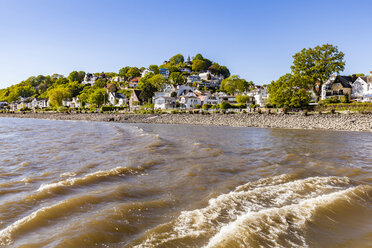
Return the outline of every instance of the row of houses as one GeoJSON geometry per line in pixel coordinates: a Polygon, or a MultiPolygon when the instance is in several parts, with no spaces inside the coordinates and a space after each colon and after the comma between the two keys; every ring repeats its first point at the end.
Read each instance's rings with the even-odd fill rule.
{"type": "MultiPolygon", "coordinates": [[[[201,73],[197,74],[188,75],[185,79],[186,83],[190,85],[196,85],[197,87],[201,87],[214,88],[218,87],[224,78],[222,75],[215,75],[209,71],[206,71],[201,73]]],[[[87,85],[93,85],[98,79],[103,78],[110,81],[119,82],[124,82],[126,78],[121,76],[111,77],[106,77],[103,72],[100,76],[96,76],[90,73],[87,73],[84,78],[82,84],[87,85]]],[[[129,88],[136,88],[138,85],[141,78],[145,76],[149,73],[155,73],[151,69],[145,68],[141,73],[141,77],[135,77],[129,80],[128,83],[129,88]]],[[[159,72],[165,79],[169,79],[170,73],[169,69],[165,68],[159,68],[159,72]]],[[[187,67],[183,68],[179,68],[179,72],[187,72],[188,74],[192,73],[191,69],[187,67]]]]}
{"type": "MultiPolygon", "coordinates": [[[[154,108],[157,109],[170,109],[174,108],[189,109],[193,109],[197,105],[201,105],[205,104],[212,105],[217,105],[223,102],[227,102],[231,104],[236,104],[236,95],[231,95],[221,92],[212,93],[208,91],[202,91],[195,88],[187,85],[183,85],[173,89],[169,88],[161,92],[156,92],[153,98],[154,108]]],[[[257,86],[255,89],[248,93],[249,99],[248,103],[254,103],[261,106],[264,106],[266,102],[268,96],[266,87],[257,86]]]]}
{"type": "Polygon", "coordinates": [[[337,98],[339,99],[344,96],[348,95],[350,99],[360,102],[372,102],[372,70],[369,76],[355,77],[357,76],[337,76],[333,75],[327,82],[322,85],[321,98],[323,100],[333,98],[337,98]]]}

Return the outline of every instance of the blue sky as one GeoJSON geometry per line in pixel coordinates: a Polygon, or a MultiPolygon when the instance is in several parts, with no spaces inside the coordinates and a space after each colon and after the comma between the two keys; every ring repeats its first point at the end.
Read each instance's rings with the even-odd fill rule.
{"type": "Polygon", "coordinates": [[[346,67],[344,74],[372,72],[372,18],[370,14],[372,10],[372,0],[314,0],[310,1],[292,0],[262,0],[258,1],[240,0],[198,0],[179,1],[127,0],[76,1],[68,0],[0,0],[0,88],[17,83],[33,75],[46,75],[57,73],[66,75],[73,70],[82,70],[88,72],[116,71],[125,66],[147,66],[153,64],[160,64],[174,54],[181,53],[186,57],[200,53],[205,57],[227,66],[231,72],[257,84],[269,83],[289,71],[292,60],[292,55],[302,49],[328,43],[335,45],[345,53],[346,67]]]}

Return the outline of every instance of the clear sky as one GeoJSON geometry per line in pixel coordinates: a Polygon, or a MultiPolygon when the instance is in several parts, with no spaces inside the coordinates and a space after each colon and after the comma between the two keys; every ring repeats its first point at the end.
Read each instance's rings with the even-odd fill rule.
{"type": "Polygon", "coordinates": [[[46,75],[57,73],[65,75],[74,70],[82,70],[88,72],[116,71],[125,66],[147,66],[153,64],[160,64],[174,54],[181,53],[186,57],[200,53],[205,57],[227,66],[231,72],[257,84],[269,83],[290,71],[292,55],[302,49],[328,43],[335,45],[346,54],[346,68],[343,74],[362,73],[369,73],[372,69],[372,0],[366,0],[222,0],[190,0],[186,1],[122,0],[0,0],[0,88],[17,83],[33,75],[46,75]]]}

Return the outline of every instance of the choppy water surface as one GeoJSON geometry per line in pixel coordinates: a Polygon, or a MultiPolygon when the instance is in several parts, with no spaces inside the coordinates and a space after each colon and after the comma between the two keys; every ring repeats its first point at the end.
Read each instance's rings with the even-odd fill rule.
{"type": "Polygon", "coordinates": [[[372,247],[372,133],[288,130],[170,125],[146,125],[0,118],[0,247],[222,247],[372,247]]]}

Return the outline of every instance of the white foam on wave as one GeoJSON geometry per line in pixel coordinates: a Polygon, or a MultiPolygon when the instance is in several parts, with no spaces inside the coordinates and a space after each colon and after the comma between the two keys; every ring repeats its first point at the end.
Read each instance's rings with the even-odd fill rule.
{"type": "Polygon", "coordinates": [[[13,237],[15,232],[26,225],[28,223],[35,219],[41,214],[64,203],[63,201],[54,205],[46,207],[44,207],[33,212],[29,215],[26,216],[16,221],[2,230],[0,232],[0,246],[2,246],[6,247],[12,243],[14,239],[13,237]]]}
{"type": "Polygon", "coordinates": [[[275,243],[278,235],[289,230],[293,230],[294,240],[288,240],[287,244],[293,247],[306,247],[306,243],[303,235],[295,226],[301,226],[311,215],[315,208],[342,196],[355,189],[350,184],[350,180],[345,177],[313,177],[294,181],[292,176],[285,175],[260,180],[256,182],[246,184],[238,187],[233,191],[209,200],[208,204],[205,208],[188,211],[183,211],[175,221],[171,224],[171,230],[164,234],[152,234],[141,244],[136,247],[147,247],[156,246],[179,239],[186,238],[184,237],[210,239],[207,247],[212,247],[220,243],[228,237],[232,237],[243,242],[242,247],[247,237],[246,235],[251,232],[259,232],[261,225],[246,224],[246,221],[254,219],[266,228],[267,232],[263,233],[261,239],[267,240],[269,245],[271,243],[276,247],[280,247],[280,243],[275,243]],[[293,213],[293,223],[288,223],[285,217],[285,213],[293,213]],[[275,216],[275,220],[270,218],[275,216]]]}
{"type": "Polygon", "coordinates": [[[357,187],[353,187],[348,189],[332,193],[327,195],[323,195],[310,199],[300,201],[298,204],[293,204],[277,208],[264,209],[257,212],[248,212],[237,217],[235,221],[231,222],[224,226],[222,226],[218,233],[211,238],[205,248],[219,247],[230,238],[242,246],[250,245],[246,241],[248,236],[252,234],[259,235],[261,239],[265,240],[272,247],[284,248],[287,247],[309,247],[302,232],[304,226],[319,206],[323,206],[332,202],[354,191],[357,187]],[[290,235],[297,241],[286,240],[287,244],[285,245],[281,244],[277,241],[282,234],[286,235],[290,235]],[[291,217],[291,223],[286,219],[289,214],[291,217]],[[265,233],[261,233],[262,229],[266,229],[265,233]]]}
{"type": "Polygon", "coordinates": [[[105,171],[99,171],[85,175],[84,177],[72,178],[71,178],[54,183],[42,184],[37,191],[40,192],[51,189],[61,187],[65,187],[72,186],[78,184],[88,183],[93,181],[96,179],[102,178],[110,176],[114,176],[119,175],[125,173],[133,173],[143,171],[143,167],[140,166],[136,168],[124,167],[117,167],[113,169],[105,171]]]}

